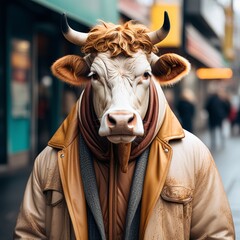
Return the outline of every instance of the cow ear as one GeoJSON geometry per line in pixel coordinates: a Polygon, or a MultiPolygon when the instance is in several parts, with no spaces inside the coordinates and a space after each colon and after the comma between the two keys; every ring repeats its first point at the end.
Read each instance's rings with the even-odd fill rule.
{"type": "Polygon", "coordinates": [[[52,64],[51,68],[53,75],[65,82],[66,82],[72,85],[79,86],[89,80],[88,76],[89,72],[89,68],[87,64],[83,58],[79,56],[73,55],[68,55],[59,59],[55,62],[52,64]]]}
{"type": "Polygon", "coordinates": [[[158,60],[153,64],[152,69],[153,74],[159,82],[161,86],[172,85],[179,81],[186,75],[187,75],[190,70],[190,63],[184,58],[176,54],[170,53],[172,54],[165,54],[158,58],[158,60]]]}

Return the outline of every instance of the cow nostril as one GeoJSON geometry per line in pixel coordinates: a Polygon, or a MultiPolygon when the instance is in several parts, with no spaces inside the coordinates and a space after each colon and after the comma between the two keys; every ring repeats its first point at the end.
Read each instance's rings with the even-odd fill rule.
{"type": "Polygon", "coordinates": [[[128,123],[128,124],[131,123],[134,119],[134,114],[133,116],[129,118],[128,123]]]}
{"type": "Polygon", "coordinates": [[[117,122],[116,121],[114,118],[114,117],[111,116],[111,114],[108,114],[108,120],[112,125],[116,125],[117,122]]]}

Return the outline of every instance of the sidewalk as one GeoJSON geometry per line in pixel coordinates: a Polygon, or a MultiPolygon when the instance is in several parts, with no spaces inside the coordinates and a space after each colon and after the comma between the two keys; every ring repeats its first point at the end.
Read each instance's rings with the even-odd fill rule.
{"type": "MultiPolygon", "coordinates": [[[[234,224],[235,224],[236,238],[237,240],[240,239],[240,135],[238,136],[231,137],[229,131],[225,128],[225,144],[224,148],[217,147],[216,151],[213,151],[212,154],[220,174],[222,178],[223,184],[228,197],[233,216],[234,224]]],[[[210,146],[210,138],[208,132],[204,132],[198,136],[209,148],[210,146]]],[[[219,138],[218,141],[219,144],[219,138]]]]}
{"type": "Polygon", "coordinates": [[[1,172],[0,177],[0,207],[1,205],[0,212],[0,240],[12,240],[13,229],[15,225],[17,216],[22,199],[26,183],[31,171],[31,167],[28,168],[22,169],[5,172],[1,172]]]}

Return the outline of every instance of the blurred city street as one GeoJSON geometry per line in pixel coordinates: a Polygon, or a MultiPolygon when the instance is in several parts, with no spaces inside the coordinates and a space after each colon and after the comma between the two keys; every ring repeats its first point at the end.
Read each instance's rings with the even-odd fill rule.
{"type": "MultiPolygon", "coordinates": [[[[217,166],[223,181],[224,186],[228,196],[233,215],[235,225],[236,235],[236,239],[240,239],[240,206],[239,202],[240,196],[240,179],[239,170],[240,162],[239,164],[240,154],[240,136],[235,136],[231,137],[227,128],[225,134],[226,139],[224,148],[217,147],[217,149],[213,152],[212,152],[217,166]]],[[[1,207],[0,216],[0,240],[8,240],[12,239],[12,234],[23,193],[31,168],[29,168],[22,170],[18,172],[12,172],[8,174],[0,175],[0,197],[1,195],[0,202],[1,207]]],[[[210,145],[209,133],[206,131],[198,135],[201,140],[208,146],[210,145]]]]}
{"type": "Polygon", "coordinates": [[[13,230],[16,220],[17,215],[23,195],[24,189],[31,170],[29,167],[25,169],[19,170],[16,172],[14,171],[6,173],[0,173],[0,197],[1,195],[0,202],[1,207],[0,214],[0,240],[8,240],[12,239],[13,230]]]}
{"type": "MultiPolygon", "coordinates": [[[[104,93],[105,99],[99,99],[94,87],[90,91],[89,98],[93,97],[94,112],[97,117],[107,116],[109,126],[100,128],[112,132],[112,126],[117,122],[110,116],[108,107],[123,104],[119,109],[125,122],[117,121],[129,128],[127,134],[133,131],[132,122],[137,122],[135,112],[144,112],[148,102],[142,104],[141,99],[148,99],[143,86],[147,86],[148,79],[154,78],[159,81],[168,104],[184,128],[199,137],[211,151],[222,179],[232,210],[236,232],[236,239],[240,239],[240,89],[240,0],[173,0],[169,1],[137,0],[80,0],[47,0],[2,0],[0,10],[0,51],[2,55],[0,59],[0,207],[0,240],[12,239],[13,232],[26,184],[32,169],[33,160],[43,149],[76,103],[87,81],[106,83],[104,93]],[[120,92],[115,99],[112,92],[117,92],[113,75],[124,81],[119,81],[127,90],[126,96],[120,92]],[[112,61],[98,60],[98,53],[110,56],[112,61]],[[108,62],[114,62],[116,57],[119,66],[108,67],[108,62]],[[96,107],[105,108],[106,113],[97,114],[96,107]],[[125,113],[125,104],[128,114],[129,108],[134,110],[129,119],[125,113]],[[123,56],[127,58],[133,57],[133,60],[124,61],[123,56]],[[141,25],[146,26],[141,31],[137,30],[141,25]],[[144,57],[137,57],[138,50],[144,57]],[[131,20],[139,25],[133,26],[131,20]],[[65,73],[60,75],[60,70],[65,73]],[[104,73],[104,77],[99,73],[104,73]]],[[[88,109],[92,112],[89,104],[82,111],[90,119],[92,115],[86,113],[88,109]]],[[[151,107],[142,121],[156,111],[151,107]]],[[[147,122],[150,128],[156,126],[147,122]]],[[[119,133],[119,126],[115,133],[119,133]]]]}

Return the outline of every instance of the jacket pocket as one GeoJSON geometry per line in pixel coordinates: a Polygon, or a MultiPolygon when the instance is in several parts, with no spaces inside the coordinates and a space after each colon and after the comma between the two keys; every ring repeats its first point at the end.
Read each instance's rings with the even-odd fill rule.
{"type": "Polygon", "coordinates": [[[190,239],[191,218],[192,212],[192,208],[193,190],[187,187],[181,186],[171,186],[165,185],[161,193],[162,205],[162,215],[164,228],[169,229],[165,239],[184,240],[190,239]],[[167,237],[172,236],[169,238],[167,237]]]}
{"type": "Polygon", "coordinates": [[[164,187],[161,193],[161,196],[165,201],[177,203],[186,204],[192,201],[193,195],[193,190],[189,188],[182,186],[164,186],[164,187]]]}

